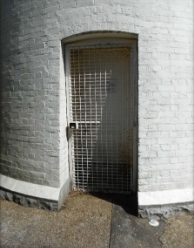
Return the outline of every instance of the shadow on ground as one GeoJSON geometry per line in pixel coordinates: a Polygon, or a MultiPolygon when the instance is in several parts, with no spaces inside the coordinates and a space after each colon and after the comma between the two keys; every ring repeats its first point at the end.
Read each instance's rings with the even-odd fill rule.
{"type": "Polygon", "coordinates": [[[110,238],[110,248],[136,248],[140,247],[147,248],[157,248],[161,247],[161,243],[159,237],[163,234],[165,223],[161,221],[159,227],[153,227],[149,225],[148,220],[137,218],[138,212],[137,195],[135,194],[125,195],[119,194],[112,194],[108,195],[104,194],[93,194],[94,196],[110,202],[113,204],[111,221],[110,238]]]}
{"type": "Polygon", "coordinates": [[[137,199],[135,195],[126,196],[118,195],[92,194],[94,195],[87,194],[71,193],[60,212],[54,212],[38,209],[24,207],[14,203],[3,200],[0,200],[0,214],[1,220],[0,225],[0,248],[9,248],[13,247],[20,248],[29,248],[33,247],[48,248],[56,247],[63,248],[124,248],[190,248],[194,247],[193,233],[194,221],[193,215],[186,215],[169,219],[165,221],[160,221],[159,227],[153,227],[149,225],[148,220],[137,217],[137,199]]]}
{"type": "Polygon", "coordinates": [[[126,213],[127,214],[138,217],[138,207],[137,198],[137,194],[132,194],[134,193],[128,194],[109,194],[95,193],[90,194],[100,199],[102,199],[109,202],[113,204],[121,207],[126,213]]]}

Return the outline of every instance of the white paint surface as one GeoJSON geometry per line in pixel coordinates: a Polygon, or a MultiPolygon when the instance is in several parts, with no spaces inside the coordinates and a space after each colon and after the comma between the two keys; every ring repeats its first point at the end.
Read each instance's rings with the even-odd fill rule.
{"type": "Polygon", "coordinates": [[[56,188],[30,183],[23,181],[17,180],[9,177],[3,176],[5,175],[0,175],[0,186],[4,188],[5,189],[21,194],[28,195],[26,196],[31,196],[39,198],[47,199],[57,201],[59,200],[59,196],[61,188],[56,188]]]}
{"type": "Polygon", "coordinates": [[[192,189],[176,189],[174,190],[157,191],[153,192],[139,192],[138,195],[138,204],[141,206],[147,206],[160,205],[171,204],[189,202],[193,202],[194,200],[194,190],[192,189]]]}

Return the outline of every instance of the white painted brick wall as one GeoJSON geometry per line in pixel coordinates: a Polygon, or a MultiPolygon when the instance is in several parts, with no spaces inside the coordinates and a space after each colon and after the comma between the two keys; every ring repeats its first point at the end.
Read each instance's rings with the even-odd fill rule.
{"type": "Polygon", "coordinates": [[[40,184],[58,187],[68,175],[68,163],[67,159],[68,151],[65,129],[66,121],[66,104],[64,82],[62,70],[60,41],[65,37],[83,32],[106,30],[115,31],[124,31],[138,34],[139,86],[139,188],[140,192],[193,188],[193,43],[193,1],[171,0],[156,1],[152,0],[57,0],[27,1],[21,0],[1,1],[1,12],[2,20],[1,31],[2,35],[1,40],[2,96],[2,173],[18,179],[40,184]]]}

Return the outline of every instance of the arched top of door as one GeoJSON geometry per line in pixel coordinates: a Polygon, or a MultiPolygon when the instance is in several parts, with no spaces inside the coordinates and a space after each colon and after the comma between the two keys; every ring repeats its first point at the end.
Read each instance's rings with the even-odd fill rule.
{"type": "Polygon", "coordinates": [[[79,45],[81,44],[85,45],[84,44],[89,42],[94,44],[103,43],[109,43],[113,44],[115,43],[122,42],[126,43],[130,40],[131,41],[137,41],[138,39],[138,34],[130,33],[126,32],[122,32],[118,31],[119,32],[113,31],[96,31],[94,32],[87,32],[73,35],[62,39],[62,44],[69,44],[73,43],[75,45],[77,42],[79,45]]]}

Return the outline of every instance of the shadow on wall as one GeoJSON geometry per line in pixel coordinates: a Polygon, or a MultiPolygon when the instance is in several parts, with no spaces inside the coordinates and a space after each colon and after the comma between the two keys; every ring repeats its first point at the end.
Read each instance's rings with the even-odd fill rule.
{"type": "Polygon", "coordinates": [[[21,26],[19,25],[21,20],[17,10],[14,7],[15,4],[14,1],[6,1],[9,3],[0,4],[1,12],[3,16],[1,20],[1,27],[2,35],[0,41],[0,58],[1,56],[0,65],[0,76],[1,80],[0,85],[0,150],[1,157],[0,162],[1,164],[0,169],[0,173],[7,176],[16,178],[17,174],[13,168],[13,164],[9,157],[19,153],[20,148],[17,141],[17,145],[14,145],[16,142],[14,137],[11,141],[11,138],[18,135],[20,129],[19,126],[20,118],[18,108],[23,102],[20,89],[19,83],[18,68],[20,66],[20,61],[22,56],[21,51],[23,44],[18,38],[18,37],[21,32],[21,26]]]}

